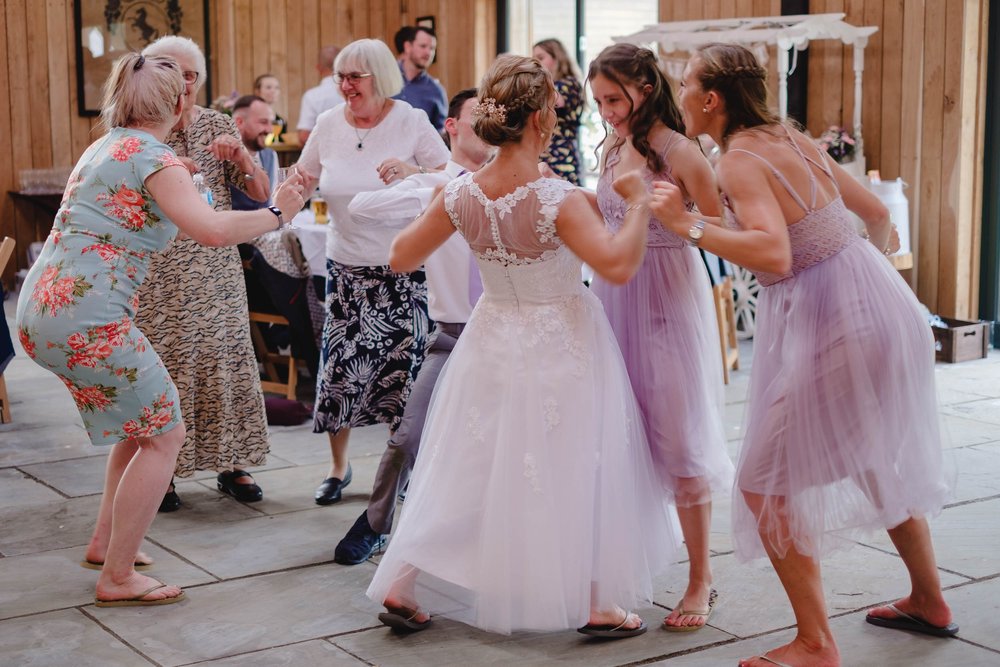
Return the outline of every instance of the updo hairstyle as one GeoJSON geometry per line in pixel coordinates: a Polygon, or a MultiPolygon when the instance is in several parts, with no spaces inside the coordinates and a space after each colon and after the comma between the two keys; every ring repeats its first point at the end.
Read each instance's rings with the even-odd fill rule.
{"type": "Polygon", "coordinates": [[[767,71],[762,67],[753,53],[745,47],[733,44],[714,43],[699,48],[693,57],[692,71],[705,92],[715,91],[722,99],[727,120],[722,136],[723,142],[737,130],[781,124],[781,118],[768,106],[767,71]]]}
{"type": "Polygon", "coordinates": [[[129,53],[119,58],[114,64],[111,72],[104,84],[100,125],[106,131],[116,127],[143,126],[159,125],[172,117],[177,107],[178,99],[185,91],[184,80],[179,65],[173,58],[165,56],[144,56],[138,53],[129,53]]]}
{"type": "Polygon", "coordinates": [[[499,56],[484,76],[479,87],[480,103],[474,108],[472,125],[475,132],[482,140],[491,145],[500,146],[506,143],[520,141],[532,113],[545,108],[555,97],[555,90],[550,73],[535,59],[509,54],[499,56]]]}

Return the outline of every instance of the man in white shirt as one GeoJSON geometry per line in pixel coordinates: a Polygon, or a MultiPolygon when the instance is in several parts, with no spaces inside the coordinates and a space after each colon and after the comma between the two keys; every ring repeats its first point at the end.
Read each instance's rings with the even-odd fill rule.
{"type": "Polygon", "coordinates": [[[306,91],[303,95],[301,103],[297,132],[300,145],[304,145],[314,127],[319,114],[344,102],[343,98],[333,76],[334,61],[341,48],[333,45],[321,47],[316,67],[321,77],[320,84],[306,91]]]}
{"type": "MultiPolygon", "coordinates": [[[[430,317],[435,321],[435,336],[409,394],[401,424],[390,437],[378,471],[368,507],[336,547],[334,562],[350,565],[362,563],[384,544],[385,535],[390,532],[397,496],[405,487],[415,460],[430,398],[440,372],[468,319],[481,290],[478,271],[468,245],[459,233],[455,233],[426,262],[430,317]]],[[[452,97],[444,126],[452,157],[441,172],[417,173],[404,179],[391,188],[357,194],[348,206],[353,219],[360,222],[404,227],[426,209],[437,190],[466,171],[476,171],[488,161],[495,150],[475,135],[471,125],[472,109],[477,102],[475,89],[466,89],[452,97]]]]}

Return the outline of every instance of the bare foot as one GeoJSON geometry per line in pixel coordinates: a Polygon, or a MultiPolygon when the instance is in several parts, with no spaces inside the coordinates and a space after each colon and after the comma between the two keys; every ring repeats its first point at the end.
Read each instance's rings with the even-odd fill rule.
{"type": "MultiPolygon", "coordinates": [[[[96,588],[95,597],[100,600],[105,601],[123,600],[137,597],[144,592],[160,584],[156,579],[137,573],[133,572],[131,576],[121,583],[112,582],[109,576],[102,575],[98,580],[96,588]]],[[[168,585],[150,592],[144,599],[155,600],[176,597],[181,594],[181,589],[176,586],[168,585]]]]}
{"type": "MultiPolygon", "coordinates": [[[[894,603],[895,607],[901,612],[920,619],[934,626],[943,627],[948,625],[952,620],[951,610],[943,598],[933,601],[929,600],[919,603],[908,596],[894,603]]],[[[892,619],[899,615],[885,605],[868,610],[868,614],[874,617],[892,619]]]]}
{"type": "Polygon", "coordinates": [[[744,659],[739,662],[739,667],[774,667],[775,662],[792,667],[840,667],[840,658],[836,645],[831,642],[823,647],[810,646],[804,641],[797,638],[788,644],[771,650],[763,654],[772,661],[771,663],[759,656],[744,659]]]}
{"type": "Polygon", "coordinates": [[[390,612],[400,613],[408,619],[417,623],[423,623],[429,620],[430,616],[421,610],[413,603],[409,603],[405,601],[400,597],[390,595],[386,597],[382,604],[390,612]],[[417,615],[413,615],[415,611],[417,615]]]}
{"type": "Polygon", "coordinates": [[[711,588],[710,584],[697,584],[691,583],[680,602],[664,620],[663,624],[668,627],[700,627],[706,624],[714,601],[715,592],[711,588]]]}
{"type": "Polygon", "coordinates": [[[592,610],[589,619],[588,624],[598,626],[620,626],[624,629],[636,629],[642,624],[642,620],[637,614],[629,613],[619,607],[613,609],[606,611],[596,611],[592,610]]]}

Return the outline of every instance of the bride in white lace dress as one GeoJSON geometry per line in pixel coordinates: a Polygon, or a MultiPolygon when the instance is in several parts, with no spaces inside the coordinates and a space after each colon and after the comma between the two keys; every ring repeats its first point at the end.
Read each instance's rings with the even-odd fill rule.
{"type": "Polygon", "coordinates": [[[624,611],[652,598],[651,577],[671,561],[678,546],[676,520],[655,477],[639,414],[618,346],[599,301],[581,282],[581,258],[609,281],[624,283],[634,274],[644,255],[648,215],[645,185],[636,172],[622,177],[614,185],[630,204],[623,228],[613,237],[582,194],[566,181],[538,177],[537,162],[556,123],[554,87],[548,74],[535,60],[511,55],[499,57],[483,80],[473,123],[477,135],[500,149],[494,161],[478,172],[454,179],[424,214],[396,238],[389,257],[393,271],[413,270],[457,229],[474,249],[485,290],[436,387],[401,519],[367,593],[388,609],[379,619],[398,631],[424,630],[434,613],[495,632],[560,630],[580,626],[583,633],[624,638],[646,631],[641,617],[624,611]]]}

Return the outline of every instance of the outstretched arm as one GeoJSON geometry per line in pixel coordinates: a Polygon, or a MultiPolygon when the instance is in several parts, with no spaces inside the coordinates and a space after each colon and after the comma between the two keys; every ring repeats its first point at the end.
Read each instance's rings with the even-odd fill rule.
{"type": "Polygon", "coordinates": [[[395,238],[390,249],[389,264],[393,271],[402,273],[415,271],[421,267],[425,260],[455,232],[455,228],[452,224],[444,205],[444,194],[439,190],[427,210],[399,233],[395,238]]]}
{"type": "MultiPolygon", "coordinates": [[[[200,197],[187,170],[182,166],[172,166],[161,169],[148,177],[145,182],[146,187],[165,214],[180,230],[202,245],[221,247],[251,240],[278,227],[278,221],[275,215],[267,208],[254,211],[216,211],[200,197]]],[[[288,222],[302,208],[302,178],[296,175],[284,181],[274,194],[274,203],[282,212],[284,220],[288,222]]]]}

